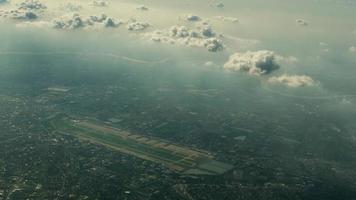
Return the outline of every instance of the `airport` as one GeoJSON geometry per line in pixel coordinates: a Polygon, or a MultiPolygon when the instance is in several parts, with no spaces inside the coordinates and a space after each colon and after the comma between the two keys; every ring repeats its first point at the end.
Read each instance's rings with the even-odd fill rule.
{"type": "Polygon", "coordinates": [[[215,160],[211,153],[201,150],[180,146],[164,140],[155,138],[151,138],[136,134],[113,127],[109,126],[102,122],[85,119],[75,119],[72,117],[66,117],[62,114],[58,114],[51,117],[50,123],[53,127],[56,133],[67,134],[71,134],[82,140],[87,141],[104,146],[123,153],[135,156],[142,159],[162,164],[175,171],[183,174],[202,175],[217,175],[222,174],[232,169],[232,165],[221,162],[215,160]]]}

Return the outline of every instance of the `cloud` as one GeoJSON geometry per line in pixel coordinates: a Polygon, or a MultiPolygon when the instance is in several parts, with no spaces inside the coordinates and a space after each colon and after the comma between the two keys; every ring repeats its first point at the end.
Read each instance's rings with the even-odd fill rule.
{"type": "Polygon", "coordinates": [[[108,15],[102,14],[99,16],[91,15],[87,20],[86,18],[86,22],[89,26],[98,25],[98,24],[108,28],[110,27],[114,28],[119,26],[122,22],[113,18],[106,16],[108,15]]]}
{"type": "Polygon", "coordinates": [[[150,9],[144,5],[138,5],[140,6],[136,7],[136,10],[144,11],[148,11],[150,9]]]}
{"type": "Polygon", "coordinates": [[[223,2],[220,2],[215,5],[215,6],[219,8],[224,8],[225,6],[223,2]]]}
{"type": "Polygon", "coordinates": [[[198,27],[198,28],[203,36],[206,37],[210,37],[208,38],[213,37],[216,35],[210,26],[204,26],[202,27],[198,27]]]}
{"type": "Polygon", "coordinates": [[[118,20],[108,17],[104,14],[97,16],[93,15],[86,18],[81,17],[80,15],[75,13],[75,14],[63,16],[54,20],[53,21],[53,27],[57,29],[72,29],[70,30],[81,28],[96,26],[107,27],[107,28],[112,27],[118,27],[122,22],[118,20]]]}
{"type": "Polygon", "coordinates": [[[47,9],[47,6],[44,4],[43,4],[36,0],[27,0],[19,4],[19,9],[30,10],[42,10],[47,9]]]}
{"type": "Polygon", "coordinates": [[[92,1],[91,5],[93,6],[100,7],[107,7],[108,5],[108,3],[106,1],[102,0],[96,0],[92,1]]]}
{"type": "Polygon", "coordinates": [[[26,20],[33,20],[38,18],[38,16],[35,12],[31,11],[21,10],[17,9],[15,10],[10,10],[0,11],[0,16],[7,18],[13,19],[26,20]]]}
{"type": "Polygon", "coordinates": [[[280,65],[277,63],[277,59],[276,58],[281,56],[275,54],[273,51],[261,50],[263,51],[257,51],[253,52],[249,51],[245,53],[236,53],[230,56],[229,60],[225,63],[223,68],[227,70],[234,71],[244,71],[250,74],[254,75],[258,75],[258,76],[270,73],[275,70],[279,69],[280,65]]]}
{"type": "Polygon", "coordinates": [[[183,18],[187,21],[199,21],[202,19],[198,16],[193,14],[187,14],[189,15],[185,15],[183,18]]]}
{"type": "Polygon", "coordinates": [[[237,23],[239,22],[239,19],[234,17],[230,17],[220,16],[215,16],[214,19],[226,22],[230,22],[237,23]]]}
{"type": "Polygon", "coordinates": [[[297,25],[303,26],[307,26],[310,24],[308,22],[302,19],[297,19],[296,22],[297,25]]]}
{"type": "Polygon", "coordinates": [[[275,84],[281,84],[285,85],[289,87],[297,88],[298,87],[302,87],[311,86],[315,84],[315,82],[311,77],[303,75],[289,75],[285,74],[280,76],[274,77],[272,77],[268,79],[268,83],[275,84]]]}
{"type": "Polygon", "coordinates": [[[92,24],[98,22],[100,23],[106,20],[107,19],[107,15],[103,14],[102,14],[98,16],[94,15],[90,16],[89,17],[87,20],[89,24],[92,24]]]}
{"type": "Polygon", "coordinates": [[[319,45],[322,51],[325,52],[329,52],[329,44],[324,42],[320,42],[319,45]]]}
{"type": "Polygon", "coordinates": [[[356,47],[355,46],[351,46],[349,49],[350,52],[356,53],[356,47]]]}
{"type": "Polygon", "coordinates": [[[179,45],[194,47],[201,47],[205,48],[209,51],[213,52],[222,51],[224,48],[223,41],[215,37],[215,33],[213,31],[210,26],[196,27],[195,29],[191,29],[185,26],[173,26],[163,30],[159,30],[149,33],[144,34],[144,37],[152,41],[160,43],[165,43],[179,45]]]}
{"type": "Polygon", "coordinates": [[[215,63],[211,61],[207,61],[204,65],[210,67],[215,65],[215,63]]]}
{"type": "Polygon", "coordinates": [[[211,52],[215,52],[222,51],[224,48],[223,44],[221,40],[216,38],[208,38],[210,39],[205,39],[203,42],[203,46],[211,52]]]}
{"type": "Polygon", "coordinates": [[[150,24],[145,22],[141,22],[136,21],[128,23],[127,28],[130,31],[140,31],[144,30],[149,27],[150,27],[150,24]]]}
{"type": "Polygon", "coordinates": [[[84,21],[79,14],[74,14],[70,16],[63,16],[60,18],[58,18],[53,21],[54,27],[54,28],[59,29],[75,29],[84,27],[85,25],[84,21]]]}
{"type": "Polygon", "coordinates": [[[293,64],[295,64],[299,62],[298,58],[297,58],[293,56],[289,56],[285,57],[280,55],[276,55],[276,59],[277,63],[293,64]]]}
{"type": "Polygon", "coordinates": [[[12,19],[25,20],[34,20],[38,18],[39,16],[43,11],[43,10],[47,9],[47,6],[43,4],[38,1],[34,0],[34,1],[27,0],[17,5],[17,8],[9,10],[6,10],[0,11],[0,16],[3,17],[12,19]]]}
{"type": "Polygon", "coordinates": [[[117,27],[123,22],[119,21],[115,20],[117,19],[111,18],[107,18],[104,22],[104,26],[108,28],[109,27],[113,27],[111,28],[117,27]]]}
{"type": "Polygon", "coordinates": [[[328,47],[328,44],[324,42],[320,42],[319,45],[319,46],[324,47],[328,47]]]}

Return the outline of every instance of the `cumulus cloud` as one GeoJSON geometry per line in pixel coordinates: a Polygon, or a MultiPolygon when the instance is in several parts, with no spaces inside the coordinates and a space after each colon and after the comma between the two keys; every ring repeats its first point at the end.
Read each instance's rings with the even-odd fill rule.
{"type": "Polygon", "coordinates": [[[203,41],[203,45],[208,51],[213,52],[221,51],[225,48],[224,47],[221,40],[216,38],[208,38],[210,39],[206,39],[203,41]]]}
{"type": "Polygon", "coordinates": [[[202,19],[197,15],[192,14],[188,14],[184,16],[183,15],[183,19],[187,21],[199,21],[202,19]]]}
{"type": "Polygon", "coordinates": [[[279,69],[281,67],[280,66],[277,62],[277,61],[276,57],[280,57],[277,55],[272,51],[263,50],[261,51],[257,51],[253,52],[249,51],[245,53],[236,53],[230,56],[229,60],[224,65],[224,69],[234,71],[244,71],[250,74],[254,75],[258,75],[258,76],[270,73],[275,70],[279,69]]]}
{"type": "Polygon", "coordinates": [[[349,49],[350,52],[356,53],[356,47],[355,46],[351,46],[349,49]]]}
{"type": "Polygon", "coordinates": [[[75,29],[89,27],[93,26],[110,27],[118,27],[122,22],[118,20],[108,17],[104,14],[103,14],[99,16],[95,16],[95,15],[84,18],[78,14],[75,13],[75,14],[63,16],[54,20],[53,21],[53,27],[57,29],[75,29]]]}
{"type": "Polygon", "coordinates": [[[198,27],[198,28],[203,36],[206,37],[211,38],[209,37],[214,37],[216,35],[210,26],[205,26],[201,27],[198,27]]]}
{"type": "Polygon", "coordinates": [[[136,7],[136,10],[143,11],[147,11],[150,9],[144,5],[140,5],[136,7]]]}
{"type": "Polygon", "coordinates": [[[104,7],[108,6],[108,3],[106,1],[102,0],[96,0],[92,1],[91,5],[93,6],[100,7],[104,7]]]}
{"type": "Polygon", "coordinates": [[[310,24],[308,22],[302,19],[297,19],[296,22],[297,25],[303,26],[307,26],[310,24]]]}
{"type": "Polygon", "coordinates": [[[215,16],[214,19],[222,21],[229,22],[238,23],[239,21],[239,19],[234,17],[230,17],[220,16],[215,16]]]}
{"type": "MultiPolygon", "coordinates": [[[[277,54],[272,51],[264,50],[259,51],[254,52],[250,51],[243,53],[236,53],[230,56],[229,60],[224,64],[223,68],[227,70],[234,71],[241,71],[259,77],[263,75],[269,74],[276,70],[280,69],[281,65],[285,63],[294,63],[299,62],[297,58],[292,56],[286,57],[277,54]]],[[[292,75],[284,74],[279,76],[274,76],[267,79],[267,83],[272,84],[279,84],[294,88],[301,87],[311,86],[317,83],[310,77],[303,75],[292,75]]]]}
{"type": "Polygon", "coordinates": [[[109,18],[108,16],[108,18],[104,20],[104,26],[108,28],[109,27],[113,27],[111,28],[118,27],[122,22],[117,20],[113,18],[109,18]]]}
{"type": "Polygon", "coordinates": [[[97,16],[95,15],[89,16],[88,20],[87,18],[88,23],[92,24],[97,22],[101,23],[102,22],[108,18],[107,15],[103,14],[97,16]]]}
{"type": "Polygon", "coordinates": [[[36,0],[27,0],[19,4],[19,9],[30,10],[42,10],[47,8],[48,7],[44,4],[43,4],[36,0]]]}
{"type": "Polygon", "coordinates": [[[210,26],[198,27],[194,29],[191,29],[185,26],[173,26],[168,29],[155,31],[151,33],[145,33],[145,37],[152,41],[160,43],[164,43],[181,45],[195,47],[205,47],[208,51],[215,52],[220,51],[224,49],[223,41],[215,37],[215,33],[213,31],[210,26]]]}
{"type": "Polygon", "coordinates": [[[122,22],[115,19],[107,16],[108,15],[102,14],[99,16],[97,16],[93,15],[86,19],[86,24],[90,26],[94,26],[100,24],[98,25],[103,25],[105,27],[113,27],[111,28],[118,27],[121,23],[122,25],[122,22]]]}
{"type": "Polygon", "coordinates": [[[135,22],[131,22],[127,24],[127,29],[130,31],[141,31],[146,29],[151,26],[149,25],[151,24],[144,22],[143,22],[133,21],[135,22]]]}
{"type": "Polygon", "coordinates": [[[315,82],[311,77],[303,75],[289,75],[285,74],[280,76],[274,77],[272,77],[268,79],[268,82],[272,84],[281,84],[285,85],[289,87],[297,88],[298,87],[302,87],[311,86],[315,84],[315,82]]]}
{"type": "Polygon", "coordinates": [[[0,16],[7,18],[23,20],[33,20],[38,18],[38,16],[35,12],[31,11],[21,10],[15,9],[17,10],[10,10],[0,11],[0,16]]]}
{"type": "Polygon", "coordinates": [[[54,20],[53,22],[54,24],[54,28],[59,29],[75,29],[84,27],[85,25],[83,20],[79,14],[74,14],[70,16],[63,16],[60,18],[54,20]]]}
{"type": "Polygon", "coordinates": [[[43,4],[38,1],[34,0],[33,1],[27,0],[26,1],[19,3],[16,9],[6,10],[0,11],[0,16],[3,17],[12,19],[27,20],[33,20],[37,19],[40,14],[47,8],[46,5],[43,4]]]}

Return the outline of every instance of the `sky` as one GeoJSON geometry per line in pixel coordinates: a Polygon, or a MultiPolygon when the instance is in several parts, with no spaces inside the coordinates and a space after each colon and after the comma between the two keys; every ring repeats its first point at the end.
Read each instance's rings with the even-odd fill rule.
{"type": "Polygon", "coordinates": [[[4,42],[0,43],[0,54],[24,52],[41,53],[44,47],[53,54],[57,53],[98,54],[107,57],[118,57],[127,61],[150,65],[169,61],[188,70],[198,69],[212,71],[216,73],[229,73],[237,77],[242,76],[260,82],[260,87],[284,95],[295,96],[302,98],[336,98],[343,102],[354,103],[356,82],[354,76],[356,69],[356,12],[355,14],[356,2],[352,0],[333,1],[329,0],[271,0],[267,2],[259,0],[246,1],[236,0],[213,1],[200,0],[190,1],[186,0],[170,1],[158,0],[64,1],[43,0],[37,1],[12,0],[8,2],[4,0],[0,5],[0,39],[4,42]]]}

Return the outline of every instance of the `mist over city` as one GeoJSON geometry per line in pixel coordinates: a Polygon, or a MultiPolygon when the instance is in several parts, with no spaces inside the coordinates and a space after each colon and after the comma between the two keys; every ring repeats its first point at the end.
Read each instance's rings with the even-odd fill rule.
{"type": "Polygon", "coordinates": [[[356,0],[249,0],[63,0],[0,0],[0,200],[86,200],[320,200],[356,200],[356,0]]]}

